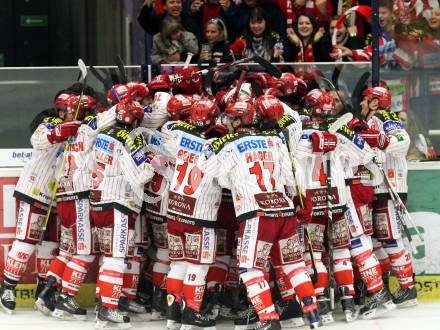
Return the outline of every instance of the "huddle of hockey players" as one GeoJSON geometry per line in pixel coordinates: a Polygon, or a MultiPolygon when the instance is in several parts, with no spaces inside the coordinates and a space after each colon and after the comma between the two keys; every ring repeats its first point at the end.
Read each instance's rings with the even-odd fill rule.
{"type": "Polygon", "coordinates": [[[389,189],[394,189],[405,202],[407,190],[407,167],[405,158],[410,141],[396,114],[390,111],[391,93],[384,87],[365,87],[359,113],[349,121],[337,120],[346,110],[338,92],[308,87],[305,81],[286,71],[278,79],[266,73],[241,73],[240,78],[216,85],[214,96],[202,86],[204,77],[197,68],[184,68],[174,75],[157,75],[148,85],[138,82],[114,85],[106,94],[110,107],[97,113],[98,103],[92,88],[79,83],[59,92],[54,101],[55,114],[41,117],[31,139],[34,155],[24,169],[16,186],[17,216],[16,238],[7,257],[0,294],[0,307],[9,314],[15,310],[15,288],[23,275],[32,254],[36,251],[38,285],[35,306],[42,314],[65,320],[85,320],[87,311],[76,302],[75,298],[94,259],[99,257],[99,272],[96,281],[96,329],[119,329],[131,327],[130,320],[166,320],[167,329],[214,329],[218,318],[233,320],[235,329],[288,329],[308,325],[313,329],[334,322],[332,300],[340,301],[346,322],[371,319],[396,308],[417,305],[417,298],[410,252],[403,245],[402,220],[389,189]],[[397,277],[399,288],[393,295],[389,292],[388,282],[390,271],[397,277]],[[54,186],[57,192],[55,201],[51,200],[54,186]]]}

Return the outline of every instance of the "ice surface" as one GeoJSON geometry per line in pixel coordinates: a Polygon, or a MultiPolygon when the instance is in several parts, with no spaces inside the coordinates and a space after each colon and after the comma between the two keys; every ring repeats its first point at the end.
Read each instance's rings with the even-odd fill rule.
{"type": "MultiPolygon", "coordinates": [[[[335,314],[336,323],[322,328],[323,329],[364,330],[368,329],[375,330],[440,330],[440,303],[422,303],[414,308],[400,309],[390,312],[375,320],[366,321],[359,320],[349,324],[342,321],[342,314],[335,314]]],[[[13,316],[0,311],[0,330],[7,330],[25,329],[30,330],[46,330],[50,329],[63,330],[86,330],[94,328],[94,317],[92,309],[89,313],[87,321],[81,322],[60,321],[51,317],[45,317],[36,311],[28,309],[18,309],[13,316]]],[[[148,322],[139,322],[132,320],[132,329],[159,330],[166,329],[164,321],[148,322]]],[[[220,321],[217,326],[217,330],[233,329],[233,322],[220,321]]],[[[297,329],[309,329],[305,326],[297,329]]]]}

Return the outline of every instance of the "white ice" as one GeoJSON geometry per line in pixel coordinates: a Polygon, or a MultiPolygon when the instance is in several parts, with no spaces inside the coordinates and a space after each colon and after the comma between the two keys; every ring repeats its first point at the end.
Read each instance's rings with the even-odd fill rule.
{"type": "MultiPolygon", "coordinates": [[[[440,330],[440,303],[421,303],[419,306],[406,309],[399,309],[388,313],[377,319],[368,321],[359,320],[349,324],[342,321],[342,314],[335,314],[336,322],[330,325],[324,327],[321,329],[363,330],[440,330]]],[[[80,322],[78,321],[60,321],[51,317],[45,317],[36,311],[28,309],[18,309],[13,316],[0,311],[0,330],[16,330],[20,329],[33,330],[47,330],[51,329],[62,330],[90,330],[94,329],[94,316],[92,311],[89,311],[89,315],[87,321],[80,322]]],[[[166,330],[164,321],[148,322],[140,322],[132,320],[132,330],[142,329],[147,330],[166,330]]],[[[217,324],[217,330],[233,329],[232,322],[222,321],[217,324]]],[[[305,326],[297,329],[309,329],[305,326]]]]}

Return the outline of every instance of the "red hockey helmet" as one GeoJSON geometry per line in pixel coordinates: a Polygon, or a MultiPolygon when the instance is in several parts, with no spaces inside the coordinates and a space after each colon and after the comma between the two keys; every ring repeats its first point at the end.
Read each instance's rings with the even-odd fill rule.
{"type": "Polygon", "coordinates": [[[130,100],[123,100],[116,105],[116,121],[126,125],[136,126],[143,118],[144,114],[144,110],[142,106],[138,102],[130,100]]]}
{"type": "Polygon", "coordinates": [[[302,96],[306,95],[307,91],[307,85],[305,81],[301,79],[296,77],[293,73],[288,72],[284,72],[279,79],[274,80],[272,86],[277,88],[281,90],[284,96],[295,95],[302,96]]]}
{"type": "Polygon", "coordinates": [[[154,77],[153,78],[148,85],[149,91],[153,96],[155,94],[154,93],[158,91],[162,91],[169,92],[170,88],[170,82],[169,75],[165,74],[161,74],[154,77]]]}
{"type": "Polygon", "coordinates": [[[256,118],[256,111],[254,107],[251,103],[243,101],[239,101],[239,102],[232,103],[227,106],[224,113],[232,117],[236,117],[241,118],[242,124],[244,126],[248,126],[252,124],[256,118]]]}
{"type": "Polygon", "coordinates": [[[271,119],[277,120],[284,115],[284,109],[282,104],[280,100],[274,96],[270,95],[265,95],[258,97],[255,101],[255,106],[261,117],[268,120],[273,120],[271,119]]]}
{"type": "Polygon", "coordinates": [[[189,123],[190,123],[198,127],[206,127],[214,123],[217,115],[219,111],[218,107],[216,103],[210,100],[200,100],[193,103],[190,108],[190,115],[188,119],[189,123]]]}
{"type": "Polygon", "coordinates": [[[61,109],[65,109],[67,107],[67,103],[70,96],[74,95],[74,94],[63,92],[56,96],[56,97],[54,101],[54,106],[57,110],[61,109]]]}
{"type": "Polygon", "coordinates": [[[367,98],[370,103],[373,99],[378,99],[379,104],[378,104],[380,109],[383,109],[388,110],[391,106],[391,97],[392,97],[391,93],[387,88],[383,87],[370,87],[366,89],[365,89],[362,96],[367,97],[367,98]]]}
{"type": "Polygon", "coordinates": [[[311,115],[323,116],[330,115],[335,106],[335,101],[331,93],[321,89],[313,89],[305,96],[306,106],[310,111],[311,115]]]}
{"type": "Polygon", "coordinates": [[[129,98],[130,94],[129,93],[129,89],[126,85],[122,84],[117,84],[112,86],[112,89],[108,90],[106,95],[108,104],[113,105],[117,104],[121,99],[122,100],[129,98]],[[118,100],[117,95],[116,97],[115,93],[119,96],[119,101],[118,100]]]}
{"type": "Polygon", "coordinates": [[[131,82],[130,82],[126,85],[129,90],[129,92],[131,99],[139,102],[143,99],[148,96],[149,92],[149,90],[146,84],[142,82],[135,81],[131,82]]]}
{"type": "Polygon", "coordinates": [[[179,120],[184,119],[184,118],[189,116],[191,104],[193,103],[190,97],[181,94],[177,94],[170,98],[170,99],[167,104],[167,110],[171,118],[171,120],[179,120]]]}

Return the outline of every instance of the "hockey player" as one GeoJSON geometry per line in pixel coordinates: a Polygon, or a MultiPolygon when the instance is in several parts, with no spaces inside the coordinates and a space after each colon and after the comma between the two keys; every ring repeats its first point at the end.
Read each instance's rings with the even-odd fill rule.
{"type": "Polygon", "coordinates": [[[75,135],[81,122],[73,120],[73,114],[67,111],[69,94],[61,91],[54,100],[57,115],[52,117],[45,117],[33,133],[31,137],[31,143],[33,147],[32,159],[26,164],[17,183],[14,195],[18,203],[17,217],[16,238],[8,254],[3,275],[4,279],[0,292],[0,305],[7,313],[11,313],[15,310],[16,300],[15,288],[25,271],[29,260],[32,255],[42,234],[49,243],[43,246],[47,256],[56,255],[56,250],[58,246],[58,228],[56,216],[52,211],[50,215],[48,229],[44,234],[42,229],[51,200],[53,186],[55,181],[55,173],[56,165],[62,156],[65,141],[70,137],[75,135]]]}
{"type": "Polygon", "coordinates": [[[61,233],[60,254],[50,266],[46,288],[39,296],[35,307],[47,315],[50,311],[54,311],[53,316],[64,319],[85,319],[86,310],[80,308],[73,297],[78,291],[85,277],[87,270],[94,258],[93,239],[89,216],[88,181],[91,171],[91,159],[90,155],[99,129],[114,123],[114,110],[102,113],[95,117],[93,116],[97,101],[93,97],[86,95],[72,95],[68,98],[67,114],[83,121],[76,135],[72,137],[66,147],[64,156],[66,160],[64,170],[60,178],[57,193],[57,211],[61,220],[61,233]],[[56,306],[52,306],[55,292],[55,286],[62,286],[62,293],[57,300],[56,306]]]}
{"type": "Polygon", "coordinates": [[[162,129],[163,137],[162,141],[170,154],[175,157],[175,167],[173,176],[170,182],[170,189],[168,197],[168,242],[169,258],[171,262],[167,280],[168,301],[167,324],[168,329],[176,329],[182,324],[181,329],[190,329],[194,327],[213,328],[216,322],[199,313],[204,293],[206,276],[210,265],[214,263],[216,242],[215,229],[218,209],[221,199],[221,189],[215,180],[206,176],[197,166],[197,161],[202,156],[202,147],[206,142],[203,132],[214,123],[218,108],[214,102],[209,100],[201,100],[193,103],[190,108],[188,123],[182,121],[168,124],[162,129]]]}
{"type": "MultiPolygon", "coordinates": [[[[332,255],[331,265],[335,280],[341,295],[341,302],[348,322],[358,317],[354,304],[353,297],[354,293],[353,280],[353,274],[348,247],[350,243],[349,230],[344,214],[345,205],[347,200],[343,170],[343,158],[348,159],[351,165],[365,164],[373,157],[373,153],[365,141],[345,126],[338,130],[336,136],[327,132],[326,121],[335,106],[334,99],[330,93],[319,89],[314,89],[305,96],[306,106],[310,114],[310,121],[303,122],[303,133],[297,149],[297,160],[305,170],[305,175],[307,195],[311,197],[313,205],[313,221],[307,226],[313,248],[315,263],[317,271],[317,281],[315,285],[315,292],[318,297],[319,311],[324,323],[330,323],[334,321],[329,306],[329,301],[325,294],[329,281],[327,270],[322,261],[324,251],[332,255]],[[329,240],[328,248],[324,244],[324,236],[329,240]],[[329,222],[334,231],[329,232],[329,222]]],[[[313,273],[311,266],[311,253],[306,243],[306,252],[305,257],[309,271],[313,273]]]]}
{"type": "MultiPolygon", "coordinates": [[[[280,329],[279,316],[272,301],[270,289],[263,272],[270,258],[272,265],[276,268],[281,268],[291,283],[303,305],[303,308],[312,328],[318,327],[319,319],[316,313],[316,302],[312,283],[306,270],[296,228],[297,222],[293,203],[285,194],[284,185],[294,186],[290,158],[286,147],[275,131],[259,132],[248,128],[255,120],[255,108],[246,102],[238,102],[226,108],[226,113],[241,121],[245,133],[229,134],[215,141],[205,149],[205,154],[208,159],[204,167],[207,175],[214,175],[219,179],[219,183],[231,189],[236,215],[239,222],[239,243],[237,248],[239,261],[240,277],[246,286],[249,300],[258,314],[259,322],[253,329],[280,329]]],[[[303,215],[310,214],[307,210],[303,215]]]]}
{"type": "Polygon", "coordinates": [[[130,327],[130,318],[123,315],[117,310],[126,265],[124,259],[133,255],[134,243],[134,230],[135,220],[141,209],[143,196],[143,188],[145,184],[153,175],[153,169],[145,156],[145,142],[141,134],[134,130],[139,124],[143,117],[144,112],[139,103],[128,100],[116,104],[116,124],[101,131],[97,137],[94,149],[94,163],[90,186],[91,219],[96,228],[101,252],[105,256],[99,272],[97,284],[100,300],[97,312],[97,328],[130,327]]]}
{"type": "MultiPolygon", "coordinates": [[[[355,272],[355,286],[356,290],[355,303],[361,306],[361,314],[364,319],[371,319],[387,311],[395,309],[392,296],[384,285],[381,266],[374,252],[371,237],[373,233],[373,226],[372,209],[374,197],[374,186],[379,185],[383,178],[380,172],[372,162],[365,165],[361,165],[352,167],[347,160],[345,169],[346,177],[345,181],[347,186],[347,209],[345,214],[349,227],[351,239],[350,246],[350,251],[353,261],[353,268],[355,272]],[[370,297],[366,305],[363,302],[365,289],[370,297]]],[[[366,122],[362,122],[357,118],[353,118],[348,125],[353,131],[361,134],[368,126],[366,122]]],[[[370,140],[370,147],[378,147],[379,140],[370,140]]]]}
{"type": "Polygon", "coordinates": [[[362,115],[368,123],[369,129],[359,132],[370,145],[377,148],[378,161],[383,167],[384,180],[375,190],[375,200],[373,206],[373,218],[374,236],[382,245],[390,260],[391,267],[399,282],[399,288],[395,294],[393,301],[398,307],[417,305],[417,292],[414,285],[411,255],[404,247],[401,229],[401,223],[402,219],[390,196],[391,189],[398,193],[402,200],[406,201],[407,189],[407,165],[405,157],[409,147],[410,139],[399,120],[397,115],[390,111],[391,105],[391,92],[384,87],[370,87],[363,92],[362,115]],[[388,181],[392,188],[387,185],[388,181]]]}

